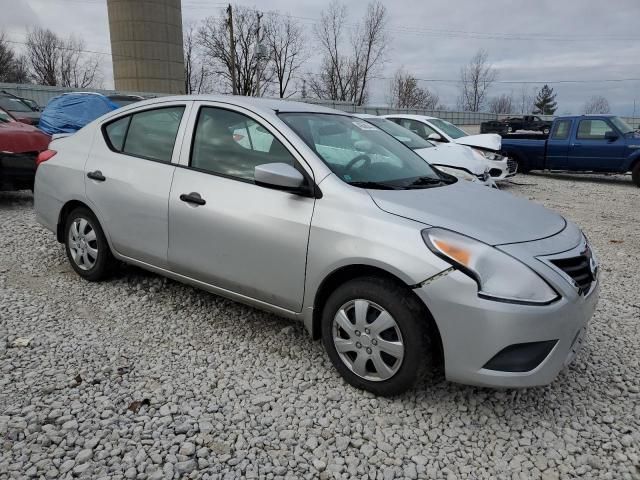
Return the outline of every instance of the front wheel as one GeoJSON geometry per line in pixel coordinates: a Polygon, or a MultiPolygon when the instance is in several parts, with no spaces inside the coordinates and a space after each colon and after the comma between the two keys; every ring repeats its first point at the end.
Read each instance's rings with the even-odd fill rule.
{"type": "Polygon", "coordinates": [[[98,281],[104,279],[110,272],[114,262],[107,240],[97,219],[93,213],[86,208],[77,208],[70,213],[66,220],[65,229],[65,248],[68,259],[76,273],[88,281],[98,281]]]}
{"type": "Polygon", "coordinates": [[[322,318],[322,336],[324,345],[334,366],[347,382],[356,387],[384,396],[396,395],[405,391],[414,385],[420,373],[432,366],[432,352],[428,326],[429,318],[425,308],[404,287],[386,279],[374,277],[366,277],[346,282],[332,293],[324,306],[322,318]]]}

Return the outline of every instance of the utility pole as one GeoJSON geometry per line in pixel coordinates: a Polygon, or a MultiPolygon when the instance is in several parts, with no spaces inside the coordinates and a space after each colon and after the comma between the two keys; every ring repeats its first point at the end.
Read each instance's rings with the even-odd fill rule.
{"type": "Polygon", "coordinates": [[[232,91],[233,95],[237,95],[236,69],[235,56],[236,50],[235,45],[235,41],[233,27],[233,16],[232,7],[230,3],[227,8],[227,12],[228,16],[227,21],[227,25],[229,30],[230,38],[230,59],[231,71],[232,91]]]}
{"type": "Polygon", "coordinates": [[[260,26],[261,20],[263,13],[259,12],[256,12],[257,18],[256,40],[257,58],[257,64],[256,68],[257,72],[256,87],[256,96],[260,97],[261,95],[260,89],[261,85],[260,78],[261,80],[261,63],[263,54],[262,50],[261,35],[261,30],[260,26]]]}

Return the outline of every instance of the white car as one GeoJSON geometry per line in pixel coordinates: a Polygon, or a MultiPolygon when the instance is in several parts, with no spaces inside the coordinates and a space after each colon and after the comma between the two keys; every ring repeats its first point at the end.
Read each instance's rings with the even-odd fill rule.
{"type": "Polygon", "coordinates": [[[497,188],[495,182],[491,176],[484,157],[474,149],[454,143],[446,143],[436,144],[426,140],[405,128],[387,119],[368,114],[355,114],[354,116],[363,119],[399,140],[413,150],[430,164],[435,166],[440,170],[461,179],[480,183],[488,187],[497,188]]]}
{"type": "Polygon", "coordinates": [[[517,172],[517,162],[500,154],[501,144],[501,137],[497,134],[489,134],[471,135],[449,122],[435,117],[420,115],[391,114],[383,116],[404,127],[409,129],[423,138],[445,144],[458,144],[471,147],[478,151],[486,159],[491,176],[498,181],[514,176],[517,172]]]}

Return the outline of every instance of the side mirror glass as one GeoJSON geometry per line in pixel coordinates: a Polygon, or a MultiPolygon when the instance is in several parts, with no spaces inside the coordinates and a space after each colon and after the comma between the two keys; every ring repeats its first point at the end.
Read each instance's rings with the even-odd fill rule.
{"type": "Polygon", "coordinates": [[[605,133],[605,139],[609,141],[613,141],[617,139],[618,137],[618,136],[614,131],[610,130],[606,132],[605,133]]]}
{"type": "Polygon", "coordinates": [[[429,140],[436,141],[440,141],[442,140],[442,136],[437,133],[430,133],[427,139],[429,140]]]}
{"type": "Polygon", "coordinates": [[[299,190],[305,185],[305,180],[303,176],[300,172],[290,165],[285,163],[269,163],[256,166],[254,169],[254,180],[256,184],[270,188],[293,191],[299,190]]]}

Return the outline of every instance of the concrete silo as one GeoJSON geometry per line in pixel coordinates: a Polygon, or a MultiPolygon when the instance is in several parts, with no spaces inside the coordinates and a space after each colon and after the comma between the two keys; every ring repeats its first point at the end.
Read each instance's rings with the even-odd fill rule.
{"type": "Polygon", "coordinates": [[[107,0],[115,88],[121,91],[171,93],[185,93],[181,0],[107,0]]]}

